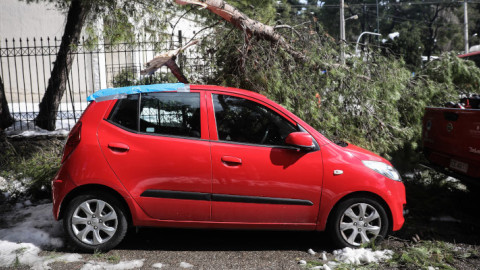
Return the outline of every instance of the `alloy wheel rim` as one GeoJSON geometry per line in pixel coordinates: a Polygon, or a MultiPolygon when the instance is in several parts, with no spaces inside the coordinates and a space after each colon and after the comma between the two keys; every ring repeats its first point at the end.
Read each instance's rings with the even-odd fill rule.
{"type": "Polygon", "coordinates": [[[118,223],[117,215],[113,207],[109,204],[102,200],[97,199],[93,199],[81,203],[75,210],[71,219],[72,225],[71,225],[74,235],[83,243],[91,245],[100,245],[110,240],[117,231],[118,223]]]}
{"type": "Polygon", "coordinates": [[[340,232],[344,240],[349,244],[353,246],[358,246],[373,241],[380,233],[382,226],[381,218],[376,208],[369,204],[365,203],[358,203],[352,205],[345,210],[340,220],[339,226],[340,232]]]}

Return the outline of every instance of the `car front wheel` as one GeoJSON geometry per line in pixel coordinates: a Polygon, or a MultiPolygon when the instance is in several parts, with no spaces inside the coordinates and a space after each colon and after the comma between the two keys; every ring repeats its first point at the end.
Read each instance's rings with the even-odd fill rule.
{"type": "Polygon", "coordinates": [[[77,247],[86,251],[104,251],[112,249],[121,242],[125,235],[128,228],[128,224],[125,215],[125,211],[117,199],[109,194],[85,194],[75,198],[69,203],[64,220],[64,228],[70,241],[77,247]]]}
{"type": "Polygon", "coordinates": [[[388,231],[389,225],[387,215],[383,206],[375,200],[368,198],[355,197],[346,200],[342,202],[335,208],[329,224],[329,232],[334,244],[338,247],[357,247],[378,240],[384,239],[388,231]]]}

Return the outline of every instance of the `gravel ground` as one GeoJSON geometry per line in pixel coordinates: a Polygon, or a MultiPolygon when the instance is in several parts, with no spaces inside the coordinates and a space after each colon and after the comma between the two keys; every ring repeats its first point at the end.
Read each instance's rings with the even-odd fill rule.
{"type": "MultiPolygon", "coordinates": [[[[122,261],[144,259],[143,269],[156,269],[151,266],[156,263],[163,263],[162,269],[185,269],[179,266],[183,262],[193,265],[192,269],[299,269],[303,268],[297,263],[299,259],[307,260],[318,259],[319,255],[312,255],[306,252],[309,248],[316,251],[329,250],[328,241],[325,234],[312,232],[256,231],[191,230],[142,228],[135,232],[131,232],[118,248],[100,255],[82,254],[86,261],[90,259],[112,261],[120,257],[122,261]]],[[[69,263],[71,264],[57,263],[51,264],[53,269],[74,269],[81,268],[84,263],[69,263]]]]}

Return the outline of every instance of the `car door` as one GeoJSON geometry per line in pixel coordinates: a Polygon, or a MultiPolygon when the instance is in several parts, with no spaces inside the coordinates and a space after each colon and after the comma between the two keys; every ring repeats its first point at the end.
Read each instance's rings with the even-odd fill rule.
{"type": "Polygon", "coordinates": [[[322,159],[320,150],[307,152],[285,145],[284,141],[286,136],[301,129],[296,123],[282,115],[272,107],[259,101],[244,96],[211,91],[207,96],[207,100],[212,141],[211,147],[213,176],[212,181],[212,221],[223,222],[266,224],[312,224],[316,222],[319,208],[322,180],[322,159]]]}
{"type": "Polygon", "coordinates": [[[128,98],[118,100],[107,119],[101,122],[98,129],[98,137],[101,148],[109,164],[119,179],[138,204],[150,217],[161,220],[167,220],[210,221],[211,168],[210,151],[208,136],[205,106],[205,95],[203,91],[193,91],[185,93],[164,92],[129,95],[128,98]]]}

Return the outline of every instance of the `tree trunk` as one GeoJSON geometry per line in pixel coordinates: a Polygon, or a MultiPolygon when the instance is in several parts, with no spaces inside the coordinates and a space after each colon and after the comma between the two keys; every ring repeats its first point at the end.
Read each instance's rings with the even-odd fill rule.
{"type": "Polygon", "coordinates": [[[14,120],[9,111],[7,100],[5,94],[3,81],[1,77],[0,78],[0,130],[2,130],[8,127],[13,124],[14,120]]]}
{"type": "Polygon", "coordinates": [[[248,35],[252,35],[279,45],[281,47],[293,57],[296,61],[304,61],[306,56],[302,53],[297,51],[284,39],[284,37],[275,31],[274,27],[262,23],[252,19],[231,5],[222,0],[175,0],[176,3],[182,5],[197,5],[207,9],[216,14],[242,31],[245,31],[248,35]]]}
{"type": "Polygon", "coordinates": [[[90,8],[89,1],[77,0],[72,0],[68,12],[66,25],[60,46],[48,84],[47,90],[46,91],[39,106],[39,113],[35,120],[35,124],[41,128],[49,130],[54,130],[59,105],[66,89],[67,78],[71,68],[74,57],[75,56],[69,55],[72,45],[76,45],[78,41],[84,24],[90,8]]]}

